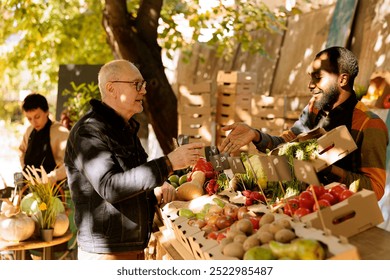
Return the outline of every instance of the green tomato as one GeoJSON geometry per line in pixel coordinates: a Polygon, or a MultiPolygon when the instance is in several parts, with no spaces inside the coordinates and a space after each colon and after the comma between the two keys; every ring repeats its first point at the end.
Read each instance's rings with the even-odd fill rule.
{"type": "Polygon", "coordinates": [[[171,184],[174,183],[177,185],[179,185],[179,176],[175,174],[174,174],[170,176],[169,177],[168,179],[171,184]]]}
{"type": "Polygon", "coordinates": [[[178,213],[178,215],[182,217],[191,218],[195,217],[195,215],[193,211],[189,209],[185,208],[181,208],[178,213]]]}
{"type": "Polygon", "coordinates": [[[186,182],[187,182],[187,174],[182,175],[179,179],[179,185],[181,185],[186,182]]]}

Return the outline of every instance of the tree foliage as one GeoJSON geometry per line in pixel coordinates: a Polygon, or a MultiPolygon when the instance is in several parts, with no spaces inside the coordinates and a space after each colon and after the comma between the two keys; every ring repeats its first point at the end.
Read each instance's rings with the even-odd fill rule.
{"type": "Polygon", "coordinates": [[[280,32],[284,27],[287,12],[281,8],[278,12],[273,12],[260,0],[218,0],[211,1],[199,0],[63,0],[2,0],[0,10],[4,20],[0,22],[0,76],[6,82],[1,84],[1,92],[17,91],[23,89],[38,91],[44,94],[56,89],[59,64],[102,64],[114,57],[128,59],[134,62],[148,81],[147,90],[154,93],[146,95],[145,108],[156,135],[164,152],[168,152],[173,147],[172,138],[177,136],[176,97],[167,79],[162,61],[162,49],[169,58],[173,58],[178,49],[189,58],[194,43],[202,41],[216,48],[218,55],[229,60],[238,48],[251,53],[265,54],[264,45],[265,38],[253,37],[257,31],[280,32]]]}
{"type": "Polygon", "coordinates": [[[53,0],[2,0],[0,6],[0,12],[3,16],[0,26],[0,76],[6,83],[1,83],[1,92],[7,92],[18,91],[24,89],[38,91],[46,94],[57,87],[59,64],[99,64],[105,62],[113,57],[101,24],[102,17],[103,1],[98,0],[65,0],[61,1],[53,0]]]}
{"type": "MultiPolygon", "coordinates": [[[[107,43],[106,35],[101,25],[104,0],[66,0],[62,1],[52,0],[2,0],[0,6],[0,12],[3,16],[0,26],[0,76],[7,83],[2,83],[1,90],[7,92],[15,90],[28,89],[40,91],[49,91],[56,88],[58,69],[59,64],[101,64],[114,57],[107,43]],[[21,74],[26,78],[20,79],[21,74]]],[[[202,9],[200,2],[209,2],[196,0],[167,0],[163,2],[158,29],[159,35],[158,42],[171,59],[174,55],[176,50],[181,50],[185,54],[190,55],[193,44],[201,39],[211,45],[216,46],[218,54],[229,59],[239,43],[244,51],[265,54],[263,40],[253,40],[252,36],[255,31],[264,29],[274,32],[278,32],[284,28],[285,10],[280,10],[279,14],[274,13],[260,0],[237,1],[237,5],[231,5],[231,1],[208,1],[215,4],[209,9],[202,9]]],[[[127,9],[131,17],[136,18],[140,2],[139,0],[127,0],[127,9]]]]}
{"type": "Polygon", "coordinates": [[[288,14],[299,12],[298,8],[288,12],[284,7],[280,7],[276,13],[271,11],[263,1],[256,0],[238,1],[201,1],[197,0],[181,1],[170,0],[165,2],[164,8],[161,13],[161,32],[160,41],[163,48],[167,50],[168,57],[172,57],[176,49],[180,49],[187,57],[191,55],[192,46],[197,42],[202,41],[207,43],[208,45],[216,47],[217,55],[227,60],[231,58],[239,45],[243,51],[265,55],[264,43],[266,37],[254,40],[253,36],[257,31],[280,32],[285,29],[285,19],[288,14]],[[199,2],[209,2],[209,9],[203,9],[199,2]],[[187,25],[186,32],[183,37],[183,24],[187,25]]]}

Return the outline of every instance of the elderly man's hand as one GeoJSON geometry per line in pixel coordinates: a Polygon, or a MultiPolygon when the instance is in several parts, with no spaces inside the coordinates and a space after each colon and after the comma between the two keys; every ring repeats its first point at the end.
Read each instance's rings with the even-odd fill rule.
{"type": "Polygon", "coordinates": [[[163,182],[165,183],[160,187],[155,188],[154,191],[156,197],[159,205],[168,203],[175,200],[176,198],[176,191],[175,187],[174,187],[167,182],[163,182]]]}
{"type": "Polygon", "coordinates": [[[199,158],[202,154],[204,146],[204,144],[202,143],[189,143],[191,144],[186,144],[179,147],[167,155],[172,165],[173,169],[173,170],[177,170],[186,168],[195,164],[199,158]]]}

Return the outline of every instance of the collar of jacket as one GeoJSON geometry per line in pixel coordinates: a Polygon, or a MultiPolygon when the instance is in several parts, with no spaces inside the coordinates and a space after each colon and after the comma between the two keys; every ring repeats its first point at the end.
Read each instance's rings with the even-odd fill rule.
{"type": "Polygon", "coordinates": [[[96,99],[92,99],[90,102],[91,107],[92,105],[92,110],[94,111],[108,122],[112,126],[116,129],[125,130],[123,129],[128,129],[137,132],[139,128],[139,124],[135,119],[131,118],[130,118],[127,123],[121,116],[116,113],[116,111],[102,101],[96,99]]]}

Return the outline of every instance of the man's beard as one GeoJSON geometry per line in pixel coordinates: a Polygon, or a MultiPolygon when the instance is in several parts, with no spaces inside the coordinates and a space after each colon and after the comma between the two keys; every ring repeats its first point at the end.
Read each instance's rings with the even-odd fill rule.
{"type": "Polygon", "coordinates": [[[331,110],[333,106],[337,101],[339,97],[340,93],[337,87],[333,86],[326,91],[322,91],[322,95],[320,99],[316,101],[314,105],[317,109],[327,111],[327,112],[331,110]]]}

